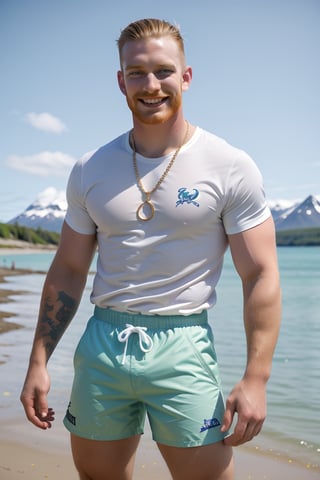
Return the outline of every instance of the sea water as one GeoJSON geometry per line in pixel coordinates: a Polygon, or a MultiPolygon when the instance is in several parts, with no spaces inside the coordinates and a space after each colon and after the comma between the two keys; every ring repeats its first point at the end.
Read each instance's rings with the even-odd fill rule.
{"type": "MultiPolygon", "coordinates": [[[[281,452],[305,464],[320,465],[320,313],[320,247],[280,247],[278,252],[283,298],[283,313],[281,331],[274,357],[272,375],[268,385],[268,415],[262,432],[254,441],[259,448],[281,452]]],[[[35,274],[7,277],[6,288],[27,293],[12,296],[12,302],[1,305],[1,310],[17,314],[11,320],[22,324],[24,328],[6,333],[0,336],[0,372],[0,419],[9,418],[17,414],[19,394],[25,373],[36,321],[39,300],[45,274],[35,274]]],[[[242,300],[241,283],[235,271],[229,254],[227,253],[221,280],[217,289],[218,297],[217,305],[209,312],[209,321],[213,328],[225,395],[226,397],[233,386],[242,377],[246,359],[246,347],[242,316],[242,300]]],[[[93,277],[90,273],[78,313],[59,344],[49,363],[52,385],[49,400],[61,417],[67,405],[72,379],[72,356],[92,309],[89,299],[93,277]]],[[[39,271],[47,271],[53,257],[52,253],[0,255],[0,265],[11,265],[13,261],[17,268],[28,268],[39,271]]],[[[96,269],[93,262],[92,270],[96,269]]]]}

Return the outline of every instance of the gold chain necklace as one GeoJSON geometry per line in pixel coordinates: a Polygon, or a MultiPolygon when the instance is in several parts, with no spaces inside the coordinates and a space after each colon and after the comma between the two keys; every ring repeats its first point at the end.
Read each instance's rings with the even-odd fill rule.
{"type": "Polygon", "coordinates": [[[167,167],[162,175],[154,187],[150,191],[146,191],[144,187],[138,171],[136,156],[136,150],[134,138],[132,130],[131,135],[133,154],[133,162],[134,170],[138,186],[143,195],[144,195],[145,199],[138,207],[136,212],[137,218],[141,221],[146,221],[150,220],[154,217],[155,209],[153,204],[151,200],[151,195],[157,190],[164,180],[168,174],[180,150],[185,143],[187,139],[189,131],[189,124],[190,123],[186,122],[186,132],[182,142],[176,150],[173,155],[167,167]],[[146,214],[144,213],[145,207],[147,207],[150,213],[146,214]]]}

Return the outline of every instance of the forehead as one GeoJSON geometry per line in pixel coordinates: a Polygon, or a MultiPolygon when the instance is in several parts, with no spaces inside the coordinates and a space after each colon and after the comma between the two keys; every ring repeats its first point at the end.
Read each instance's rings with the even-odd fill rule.
{"type": "Polygon", "coordinates": [[[173,38],[169,36],[163,36],[158,38],[151,38],[138,40],[128,41],[124,44],[121,53],[121,62],[122,68],[127,68],[131,65],[142,65],[148,63],[154,63],[163,64],[183,62],[183,54],[177,41],[173,38]]]}

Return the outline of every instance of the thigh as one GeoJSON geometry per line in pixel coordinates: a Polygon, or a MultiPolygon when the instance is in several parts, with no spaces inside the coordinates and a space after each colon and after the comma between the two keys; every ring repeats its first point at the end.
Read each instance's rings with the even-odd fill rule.
{"type": "Polygon", "coordinates": [[[132,477],[136,451],[140,438],[140,434],[126,439],[113,441],[101,441],[85,439],[71,434],[71,443],[73,458],[81,480],[130,480],[132,477]]]}
{"type": "Polygon", "coordinates": [[[166,446],[168,445],[158,444],[159,449],[170,470],[173,480],[234,480],[233,457],[232,448],[224,445],[222,441],[212,444],[199,447],[181,448],[166,446]]]}

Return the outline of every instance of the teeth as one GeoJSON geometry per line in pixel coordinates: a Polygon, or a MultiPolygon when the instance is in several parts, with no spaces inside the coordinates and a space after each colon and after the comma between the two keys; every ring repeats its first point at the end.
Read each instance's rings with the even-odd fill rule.
{"type": "Polygon", "coordinates": [[[149,104],[154,104],[161,103],[162,101],[162,99],[144,99],[144,103],[149,104]]]}

